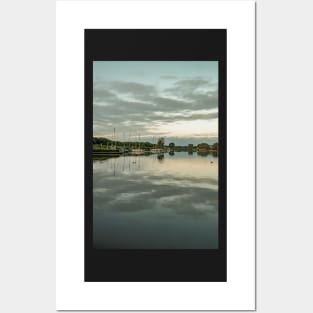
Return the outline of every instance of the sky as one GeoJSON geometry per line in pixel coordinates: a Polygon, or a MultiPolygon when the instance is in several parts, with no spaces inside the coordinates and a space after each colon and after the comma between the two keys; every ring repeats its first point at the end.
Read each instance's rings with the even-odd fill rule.
{"type": "Polygon", "coordinates": [[[176,145],[197,144],[205,141],[210,144],[218,141],[218,61],[93,61],[93,136],[113,139],[113,133],[115,127],[115,139],[121,141],[137,140],[155,142],[157,138],[164,137],[166,145],[173,141],[176,145]]]}

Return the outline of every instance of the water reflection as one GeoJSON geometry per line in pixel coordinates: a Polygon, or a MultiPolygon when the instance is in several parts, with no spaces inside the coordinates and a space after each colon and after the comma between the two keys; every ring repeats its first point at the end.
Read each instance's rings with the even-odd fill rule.
{"type": "Polygon", "coordinates": [[[159,154],[158,153],[157,158],[159,161],[160,162],[162,162],[164,158],[164,154],[159,154]]]}
{"type": "Polygon", "coordinates": [[[218,192],[218,158],[210,154],[205,157],[199,156],[195,153],[191,155],[186,152],[177,152],[173,155],[125,156],[103,160],[94,160],[93,164],[94,236],[94,246],[99,249],[113,248],[166,249],[198,249],[217,248],[218,192]]]}
{"type": "Polygon", "coordinates": [[[196,153],[200,156],[205,157],[209,155],[211,153],[209,151],[205,151],[201,152],[199,151],[196,153]]]}

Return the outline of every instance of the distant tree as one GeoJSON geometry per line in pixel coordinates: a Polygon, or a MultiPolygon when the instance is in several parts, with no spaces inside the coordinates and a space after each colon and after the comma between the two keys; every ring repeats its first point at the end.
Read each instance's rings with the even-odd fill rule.
{"type": "Polygon", "coordinates": [[[188,144],[188,150],[193,150],[193,144],[188,144]]]}
{"type": "Polygon", "coordinates": [[[209,145],[206,143],[202,143],[198,144],[198,149],[207,149],[208,150],[209,149],[209,145]]]}
{"type": "Polygon", "coordinates": [[[214,143],[212,146],[212,150],[214,150],[218,151],[218,143],[214,143]]]}
{"type": "Polygon", "coordinates": [[[159,148],[164,148],[164,138],[159,138],[157,142],[158,149],[159,148]]]}
{"type": "Polygon", "coordinates": [[[93,137],[93,144],[96,144],[100,145],[100,144],[104,145],[111,144],[112,142],[112,141],[104,137],[93,137]]]}
{"type": "Polygon", "coordinates": [[[172,141],[169,145],[169,148],[173,150],[175,147],[175,145],[172,141]]]}

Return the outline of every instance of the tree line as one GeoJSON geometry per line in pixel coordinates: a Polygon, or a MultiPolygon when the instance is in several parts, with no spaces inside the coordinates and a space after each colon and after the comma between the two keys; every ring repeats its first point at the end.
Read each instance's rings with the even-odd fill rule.
{"type": "Polygon", "coordinates": [[[164,143],[164,138],[159,138],[156,144],[147,141],[143,142],[135,141],[115,141],[108,139],[104,137],[93,137],[92,141],[93,145],[107,147],[105,146],[127,147],[136,148],[140,147],[142,149],[161,148],[167,147],[169,148],[174,151],[195,151],[199,149],[203,150],[207,150],[218,151],[218,142],[214,143],[215,144],[210,145],[206,143],[201,143],[197,145],[190,144],[186,145],[176,145],[172,142],[167,146],[164,143]]]}

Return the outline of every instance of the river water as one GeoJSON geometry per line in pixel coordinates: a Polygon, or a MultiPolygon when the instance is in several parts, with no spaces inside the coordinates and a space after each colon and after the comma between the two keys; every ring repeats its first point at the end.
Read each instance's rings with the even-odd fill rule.
{"type": "Polygon", "coordinates": [[[95,249],[213,249],[218,248],[218,157],[211,155],[201,156],[196,153],[190,154],[186,152],[175,152],[174,156],[167,153],[162,156],[153,155],[147,156],[125,156],[93,161],[93,244],[95,249]]]}

